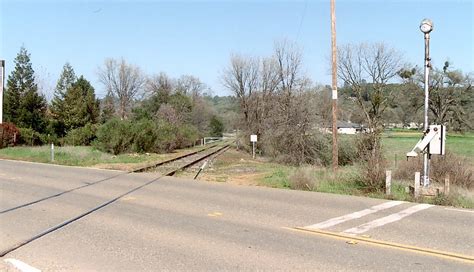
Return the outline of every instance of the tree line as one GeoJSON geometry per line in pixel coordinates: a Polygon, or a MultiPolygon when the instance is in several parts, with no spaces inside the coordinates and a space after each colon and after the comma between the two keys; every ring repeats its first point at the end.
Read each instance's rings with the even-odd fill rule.
{"type": "Polygon", "coordinates": [[[57,82],[52,100],[48,103],[44,95],[39,91],[29,53],[23,46],[14,60],[15,66],[8,78],[4,96],[4,118],[6,123],[2,124],[2,147],[18,143],[36,145],[52,142],[57,144],[84,145],[94,144],[100,149],[117,154],[130,151],[141,152],[162,152],[192,145],[203,136],[222,136],[224,125],[213,106],[208,94],[209,88],[196,77],[185,75],[177,79],[171,78],[164,73],[148,76],[143,73],[140,68],[122,59],[106,59],[97,76],[107,92],[104,98],[98,98],[91,83],[82,75],[78,77],[70,63],[65,64],[57,82]]]}
{"type": "MultiPolygon", "coordinates": [[[[293,164],[329,165],[331,158],[331,137],[323,131],[331,127],[331,87],[314,84],[304,72],[302,52],[295,43],[284,40],[275,43],[273,53],[266,57],[247,56],[235,54],[231,56],[222,76],[223,85],[238,99],[240,113],[238,123],[241,130],[241,142],[249,144],[248,136],[253,133],[259,135],[259,151],[277,160],[293,164]]],[[[381,135],[386,128],[399,125],[407,128],[412,122],[422,124],[424,96],[423,87],[423,70],[406,62],[399,51],[383,43],[342,44],[337,51],[338,59],[337,74],[340,81],[338,119],[358,123],[366,127],[366,132],[353,139],[341,138],[339,145],[339,163],[346,164],[356,161],[364,163],[364,182],[372,188],[381,186],[386,166],[381,143],[381,135]]],[[[474,97],[472,89],[473,77],[450,67],[450,63],[446,61],[442,69],[436,68],[432,69],[429,85],[430,93],[430,122],[445,125],[452,131],[461,131],[472,130],[474,117],[474,97]]]]}

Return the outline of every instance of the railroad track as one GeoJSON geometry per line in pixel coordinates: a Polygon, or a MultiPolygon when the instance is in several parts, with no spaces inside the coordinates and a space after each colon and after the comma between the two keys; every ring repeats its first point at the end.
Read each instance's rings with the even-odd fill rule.
{"type": "Polygon", "coordinates": [[[0,212],[0,220],[4,220],[1,217],[20,209],[60,197],[72,192],[96,185],[105,181],[111,180],[120,176],[123,176],[131,174],[135,172],[142,172],[146,171],[159,172],[161,175],[134,187],[102,203],[60,223],[49,227],[44,230],[32,235],[28,238],[18,242],[13,245],[6,248],[0,248],[0,258],[11,252],[29,243],[66,226],[100,209],[105,207],[130,194],[161,179],[161,178],[174,175],[176,172],[191,166],[228,148],[231,145],[227,143],[223,145],[214,145],[168,160],[138,168],[128,172],[122,173],[67,190],[23,204],[1,211],[0,212]]]}

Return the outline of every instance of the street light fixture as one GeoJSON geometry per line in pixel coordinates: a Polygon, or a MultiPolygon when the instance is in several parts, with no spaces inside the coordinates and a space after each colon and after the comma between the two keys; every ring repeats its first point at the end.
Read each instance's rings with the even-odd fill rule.
{"type": "MultiPolygon", "coordinates": [[[[429,70],[431,67],[431,61],[429,51],[430,32],[433,30],[433,22],[429,19],[422,19],[420,26],[420,30],[424,33],[425,47],[425,53],[424,76],[424,88],[425,96],[424,119],[424,131],[425,137],[428,133],[429,127],[428,119],[429,103],[429,70]]],[[[424,154],[423,167],[423,174],[424,172],[423,181],[423,185],[424,187],[428,186],[430,182],[429,179],[429,146],[427,146],[424,154]]]]}

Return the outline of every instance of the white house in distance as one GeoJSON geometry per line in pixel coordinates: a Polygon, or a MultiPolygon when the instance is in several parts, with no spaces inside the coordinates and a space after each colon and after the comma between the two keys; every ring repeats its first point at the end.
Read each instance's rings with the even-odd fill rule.
{"type": "MultiPolygon", "coordinates": [[[[338,134],[354,134],[367,131],[366,130],[366,128],[359,124],[346,121],[338,121],[337,124],[338,134]]],[[[332,133],[332,127],[329,127],[325,128],[320,128],[320,131],[324,133],[332,133]]]]}
{"type": "Polygon", "coordinates": [[[362,125],[355,123],[344,121],[338,121],[337,124],[338,134],[354,134],[359,133],[363,131],[363,129],[362,125]]]}

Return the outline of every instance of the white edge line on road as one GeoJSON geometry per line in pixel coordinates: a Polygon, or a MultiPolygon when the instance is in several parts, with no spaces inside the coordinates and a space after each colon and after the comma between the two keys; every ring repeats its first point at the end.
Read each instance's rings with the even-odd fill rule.
{"type": "Polygon", "coordinates": [[[382,210],[394,207],[406,202],[402,201],[390,201],[372,207],[367,209],[337,217],[330,219],[329,220],[312,225],[304,227],[304,228],[309,229],[324,229],[353,219],[357,219],[362,217],[376,212],[382,210]]]}
{"type": "Polygon", "coordinates": [[[40,272],[42,271],[38,269],[27,264],[23,262],[12,258],[7,258],[9,259],[5,259],[4,261],[11,264],[12,265],[17,269],[23,272],[40,272]]]}
{"type": "Polygon", "coordinates": [[[398,212],[379,219],[374,220],[365,224],[352,228],[346,230],[342,233],[351,234],[360,234],[366,232],[371,229],[395,222],[403,218],[422,210],[424,210],[434,206],[429,204],[419,204],[398,212]]]}
{"type": "Polygon", "coordinates": [[[456,211],[461,212],[474,213],[474,210],[467,210],[452,208],[445,208],[445,210],[456,211]]]}

